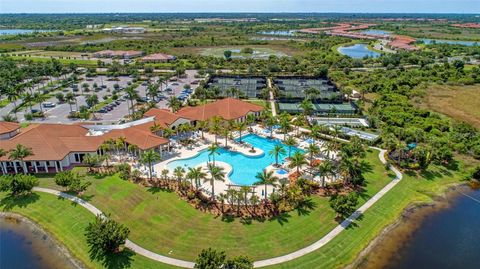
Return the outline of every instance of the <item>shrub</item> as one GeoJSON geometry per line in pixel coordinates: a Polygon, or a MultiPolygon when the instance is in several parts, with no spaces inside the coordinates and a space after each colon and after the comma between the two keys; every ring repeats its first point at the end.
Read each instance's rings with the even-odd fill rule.
{"type": "Polygon", "coordinates": [[[28,193],[34,188],[32,187],[38,186],[38,180],[35,176],[20,174],[14,175],[5,175],[0,177],[0,191],[10,191],[12,195],[16,196],[17,195],[28,193]]]}
{"type": "Polygon", "coordinates": [[[338,218],[339,217],[345,218],[352,214],[356,209],[357,204],[358,206],[358,197],[357,193],[353,192],[347,195],[335,195],[331,197],[330,202],[330,206],[334,209],[337,214],[338,218]]]}

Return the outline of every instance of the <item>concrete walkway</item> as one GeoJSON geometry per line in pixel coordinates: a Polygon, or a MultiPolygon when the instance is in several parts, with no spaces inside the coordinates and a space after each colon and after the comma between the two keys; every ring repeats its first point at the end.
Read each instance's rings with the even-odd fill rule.
{"type": "MultiPolygon", "coordinates": [[[[172,258],[155,253],[148,250],[142,247],[127,239],[125,245],[127,247],[136,253],[151,259],[157,261],[167,264],[185,268],[193,268],[195,263],[172,258]]],[[[66,193],[51,189],[35,187],[33,190],[35,191],[47,193],[52,194],[71,201],[80,205],[95,215],[99,215],[103,214],[98,208],[80,198],[66,193]]]]}
{"type": "MultiPolygon", "coordinates": [[[[393,180],[364,204],[356,211],[326,235],[319,240],[312,244],[304,248],[288,254],[281,256],[269,259],[254,262],[254,267],[261,267],[274,265],[282,263],[293,260],[300,257],[313,252],[325,245],[332,240],[350,225],[354,221],[373,205],[390,190],[397,184],[399,183],[402,178],[402,175],[399,170],[392,166],[389,168],[396,174],[396,178],[393,180]]],[[[373,148],[381,151],[379,153],[379,158],[382,163],[386,164],[385,155],[384,157],[386,151],[378,148],[373,148]]]]}
{"type": "MultiPolygon", "coordinates": [[[[321,239],[306,247],[291,253],[282,256],[254,262],[254,268],[262,267],[274,265],[290,261],[310,253],[314,252],[331,241],[367,210],[371,207],[382,197],[402,180],[402,174],[398,169],[390,165],[389,168],[396,174],[396,178],[388,184],[364,204],[360,208],[321,239]]],[[[144,248],[127,239],[125,246],[138,254],[159,262],[185,268],[194,268],[194,263],[165,256],[155,253],[144,248]]],[[[36,187],[35,186],[34,191],[42,192],[52,194],[67,199],[80,205],[96,215],[103,214],[100,210],[91,204],[79,198],[56,190],[36,187]]],[[[385,157],[386,150],[374,147],[370,147],[379,151],[379,158],[381,162],[385,164],[387,163],[385,157]]]]}

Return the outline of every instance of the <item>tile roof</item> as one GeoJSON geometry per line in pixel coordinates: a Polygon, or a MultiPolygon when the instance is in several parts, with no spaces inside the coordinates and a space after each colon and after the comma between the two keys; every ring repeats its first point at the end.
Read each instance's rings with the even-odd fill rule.
{"type": "Polygon", "coordinates": [[[1,121],[0,124],[0,134],[4,134],[9,133],[16,130],[20,128],[20,125],[16,123],[10,122],[1,121]]]}
{"type": "Polygon", "coordinates": [[[182,115],[173,113],[168,110],[164,109],[161,109],[153,108],[149,110],[144,114],[144,117],[151,117],[153,116],[155,120],[155,123],[163,127],[163,128],[167,128],[173,123],[179,119],[184,118],[188,120],[192,120],[192,118],[182,115]]]}
{"type": "Polygon", "coordinates": [[[173,60],[177,58],[174,56],[162,53],[154,53],[156,54],[151,54],[146,56],[142,58],[143,61],[147,61],[164,60],[173,60]]]}
{"type": "MultiPolygon", "coordinates": [[[[169,140],[151,133],[149,129],[141,125],[119,130],[112,130],[100,136],[88,136],[89,130],[83,126],[77,125],[51,124],[32,124],[26,128],[22,129],[19,134],[7,140],[2,140],[0,146],[4,150],[8,151],[14,148],[17,144],[21,144],[28,148],[32,149],[34,155],[28,157],[24,160],[30,161],[53,160],[62,160],[71,152],[95,152],[103,142],[109,139],[116,139],[120,137],[125,137],[127,143],[137,145],[140,149],[145,150],[161,145],[167,144],[169,140]]],[[[0,159],[1,160],[8,160],[8,154],[0,159]]]]}
{"type": "Polygon", "coordinates": [[[256,105],[248,102],[233,98],[227,98],[200,106],[192,107],[186,107],[178,111],[176,114],[189,119],[198,120],[207,120],[215,116],[219,116],[226,120],[231,120],[240,118],[246,116],[250,112],[259,112],[263,110],[263,106],[256,105]]]}

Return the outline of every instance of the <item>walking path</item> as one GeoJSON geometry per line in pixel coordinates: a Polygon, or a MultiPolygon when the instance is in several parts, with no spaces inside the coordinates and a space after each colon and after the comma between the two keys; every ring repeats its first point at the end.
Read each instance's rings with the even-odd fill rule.
{"type": "MultiPolygon", "coordinates": [[[[293,260],[317,250],[332,240],[350,225],[354,221],[373,205],[390,190],[402,180],[402,174],[398,169],[390,165],[389,168],[396,174],[396,178],[387,185],[364,204],[355,212],[326,235],[314,243],[306,247],[291,253],[281,256],[269,259],[254,262],[254,267],[263,267],[282,263],[293,260]]],[[[194,263],[165,256],[152,252],[142,247],[127,239],[125,246],[127,247],[136,253],[156,261],[184,268],[194,268],[194,263]]],[[[55,190],[51,189],[35,187],[34,191],[42,192],[52,194],[67,199],[80,205],[96,215],[103,214],[100,210],[91,204],[75,196],[55,190]]],[[[385,156],[386,150],[374,147],[370,147],[379,151],[379,157],[380,161],[385,164],[387,163],[385,156]]]]}
{"type": "Polygon", "coordinates": [[[270,90],[269,92],[270,98],[269,102],[271,107],[272,115],[273,116],[275,117],[277,114],[274,96],[272,89],[272,82],[270,78],[267,79],[268,87],[270,90]]]}

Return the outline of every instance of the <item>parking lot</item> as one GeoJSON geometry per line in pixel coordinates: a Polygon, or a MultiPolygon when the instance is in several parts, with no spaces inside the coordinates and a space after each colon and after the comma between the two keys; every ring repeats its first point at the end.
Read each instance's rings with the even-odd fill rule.
{"type": "MultiPolygon", "coordinates": [[[[119,100],[107,110],[100,110],[104,113],[95,112],[96,122],[109,123],[116,123],[123,119],[129,112],[130,101],[128,101],[124,98],[125,94],[123,90],[133,83],[132,77],[124,76],[113,79],[105,76],[98,76],[91,78],[86,78],[83,74],[80,78],[84,79],[75,86],[65,88],[61,91],[65,95],[71,91],[76,95],[77,103],[70,105],[67,103],[59,103],[56,97],[49,98],[45,103],[51,102],[56,105],[52,108],[48,108],[44,106],[42,108],[45,113],[45,118],[41,119],[35,119],[35,121],[53,123],[68,123],[81,122],[81,119],[73,119],[67,118],[72,110],[77,111],[82,106],[87,106],[86,98],[90,95],[97,94],[99,102],[109,99],[116,87],[118,91],[119,100]],[[83,84],[88,84],[88,91],[85,90],[83,84]],[[94,91],[94,84],[98,85],[94,91]],[[117,87],[113,86],[118,83],[117,87]]],[[[158,100],[157,108],[167,108],[168,99],[172,96],[180,97],[185,94],[182,92],[186,84],[190,84],[193,91],[198,85],[195,81],[200,80],[195,78],[197,70],[187,70],[184,78],[170,80],[167,87],[163,86],[161,91],[159,88],[159,96],[163,96],[163,100],[158,100]]],[[[139,96],[147,102],[151,99],[146,97],[147,82],[142,82],[136,89],[139,96]]],[[[25,113],[29,113],[29,107],[17,113],[19,120],[24,120],[25,113]]],[[[158,77],[152,77],[151,82],[158,82],[158,77]]],[[[33,108],[39,110],[38,104],[33,108]]]]}

